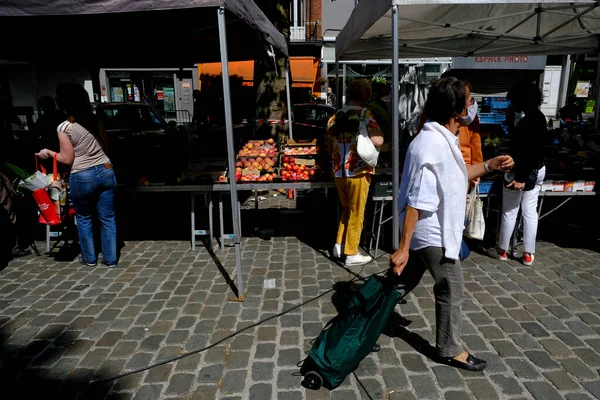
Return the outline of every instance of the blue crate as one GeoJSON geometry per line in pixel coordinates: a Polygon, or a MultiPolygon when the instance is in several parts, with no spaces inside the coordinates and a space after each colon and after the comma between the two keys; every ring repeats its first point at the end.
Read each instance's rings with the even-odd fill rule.
{"type": "Polygon", "coordinates": [[[479,190],[480,194],[486,194],[490,193],[493,183],[493,181],[480,181],[479,186],[479,190]]]}

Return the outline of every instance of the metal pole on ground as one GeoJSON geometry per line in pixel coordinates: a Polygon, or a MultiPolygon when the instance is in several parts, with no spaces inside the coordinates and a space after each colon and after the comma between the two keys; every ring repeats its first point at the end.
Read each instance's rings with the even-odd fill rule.
{"type": "Polygon", "coordinates": [[[288,59],[286,69],[286,86],[287,108],[288,122],[289,134],[289,138],[293,140],[292,117],[292,112],[291,93],[290,70],[290,62],[288,59]]]}
{"type": "Polygon", "coordinates": [[[227,46],[225,12],[225,8],[219,7],[217,11],[218,17],[219,36],[223,83],[223,88],[225,115],[227,148],[228,157],[229,179],[234,237],[234,242],[236,261],[238,300],[243,301],[245,298],[243,278],[242,273],[241,250],[241,238],[240,219],[235,171],[235,158],[233,142],[233,136],[230,87],[229,79],[227,46]]]}
{"type": "Polygon", "coordinates": [[[393,212],[393,221],[392,225],[393,233],[393,248],[397,249],[399,242],[399,212],[398,207],[400,163],[399,156],[399,99],[398,95],[399,89],[399,67],[398,30],[398,5],[392,7],[392,89],[392,145],[392,174],[393,194],[392,192],[393,202],[392,206],[393,212]]]}

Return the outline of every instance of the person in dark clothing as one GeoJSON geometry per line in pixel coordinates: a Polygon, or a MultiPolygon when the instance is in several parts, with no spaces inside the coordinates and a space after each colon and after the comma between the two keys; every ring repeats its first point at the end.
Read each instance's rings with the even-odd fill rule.
{"type": "Polygon", "coordinates": [[[33,241],[30,230],[30,224],[26,223],[31,211],[29,206],[31,202],[23,198],[19,198],[14,191],[12,182],[15,178],[11,173],[9,169],[5,167],[5,162],[15,162],[10,157],[14,150],[14,139],[11,126],[11,121],[9,109],[0,105],[0,270],[5,267],[12,258],[30,255],[31,251],[27,249],[33,241]]]}
{"type": "Polygon", "coordinates": [[[572,94],[567,97],[566,105],[559,110],[559,115],[560,119],[566,122],[569,121],[582,121],[583,119],[581,108],[577,102],[577,98],[575,94],[572,94]]]}
{"type": "Polygon", "coordinates": [[[37,136],[40,142],[40,148],[47,148],[54,151],[59,151],[59,143],[56,131],[58,125],[65,121],[66,117],[65,113],[57,109],[53,98],[49,96],[44,96],[39,99],[39,103],[42,114],[37,120],[35,126],[37,136]]]}
{"type": "Polygon", "coordinates": [[[507,116],[511,141],[511,155],[516,163],[512,172],[505,174],[505,185],[503,189],[502,214],[498,246],[494,248],[488,249],[488,254],[494,258],[506,261],[509,242],[514,229],[519,209],[521,209],[523,217],[524,235],[523,253],[522,260],[524,264],[529,266],[533,264],[538,221],[537,209],[539,192],[545,176],[544,155],[544,150],[548,137],[547,122],[545,117],[539,108],[542,103],[543,96],[537,84],[533,82],[525,82],[514,86],[507,94],[512,109],[516,112],[523,112],[524,116],[514,127],[514,112],[509,112],[507,116]]]}
{"type": "Polygon", "coordinates": [[[327,90],[327,94],[326,101],[327,105],[329,105],[337,109],[338,108],[337,103],[336,96],[333,92],[331,87],[328,87],[327,90]]]}

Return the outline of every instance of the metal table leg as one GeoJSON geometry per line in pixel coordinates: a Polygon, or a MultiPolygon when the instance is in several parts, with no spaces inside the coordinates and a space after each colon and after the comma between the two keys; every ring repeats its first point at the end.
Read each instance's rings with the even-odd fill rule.
{"type": "Polygon", "coordinates": [[[191,229],[191,250],[195,252],[196,242],[195,221],[195,195],[192,191],[190,194],[191,201],[190,202],[191,229]]]}
{"type": "Polygon", "coordinates": [[[220,228],[220,242],[219,246],[222,251],[224,247],[224,238],[225,234],[224,233],[223,210],[223,206],[222,193],[219,193],[219,208],[220,228]]]}
{"type": "Polygon", "coordinates": [[[382,224],[384,223],[383,219],[383,215],[386,202],[387,201],[383,200],[379,210],[379,222],[377,230],[377,235],[375,247],[374,252],[374,258],[377,258],[378,247],[380,239],[381,229],[382,224]]]}
{"type": "Polygon", "coordinates": [[[50,226],[48,225],[46,225],[46,241],[47,251],[50,252],[51,248],[50,230],[50,226]]]}
{"type": "Polygon", "coordinates": [[[373,249],[372,245],[375,234],[375,223],[377,215],[377,205],[378,201],[373,200],[373,208],[374,206],[370,235],[368,244],[369,252],[373,249]]]}
{"type": "Polygon", "coordinates": [[[212,193],[207,193],[206,192],[205,197],[206,198],[208,203],[209,223],[209,250],[212,251],[213,249],[213,237],[214,233],[213,218],[213,198],[212,193]]]}

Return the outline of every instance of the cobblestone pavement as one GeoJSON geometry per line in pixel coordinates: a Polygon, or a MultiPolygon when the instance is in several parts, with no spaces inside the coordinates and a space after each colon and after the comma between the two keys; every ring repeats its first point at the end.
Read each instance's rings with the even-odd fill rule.
{"type": "MultiPolygon", "coordinates": [[[[243,303],[228,300],[234,296],[221,271],[234,275],[234,249],[216,250],[214,257],[202,247],[191,253],[187,242],[127,242],[121,264],[115,269],[99,266],[95,268],[33,256],[14,261],[0,273],[0,391],[2,399],[72,398],[87,399],[229,399],[276,400],[325,399],[347,400],[368,398],[352,376],[334,391],[307,391],[301,387],[296,364],[303,359],[311,341],[335,312],[328,295],[282,317],[271,320],[209,350],[107,384],[86,386],[91,378],[107,378],[204,347],[244,327],[286,309],[331,288],[333,282],[350,279],[348,272],[296,238],[276,238],[270,241],[245,239],[243,251],[247,297],[243,303]],[[275,279],[275,288],[265,288],[265,280],[275,279]]],[[[373,399],[561,399],[576,400],[600,398],[600,287],[598,254],[584,250],[565,249],[541,243],[533,267],[526,267],[515,261],[502,263],[474,253],[464,264],[465,284],[463,339],[467,348],[490,363],[487,370],[477,374],[439,365],[422,355],[424,339],[434,344],[434,304],[432,296],[432,280],[428,275],[397,311],[413,322],[406,330],[397,327],[379,339],[383,350],[366,358],[356,373],[373,399]]],[[[368,265],[362,273],[369,274],[386,268],[387,256],[368,265]]]]}

